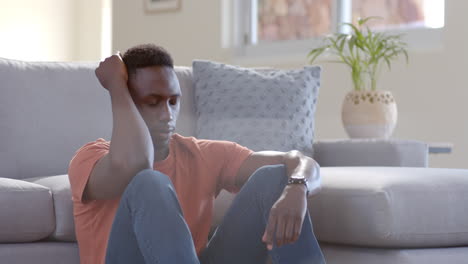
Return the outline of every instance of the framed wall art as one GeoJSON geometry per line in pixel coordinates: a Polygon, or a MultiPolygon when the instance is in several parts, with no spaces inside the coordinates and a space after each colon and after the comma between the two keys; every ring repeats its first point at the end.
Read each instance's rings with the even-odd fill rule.
{"type": "Polygon", "coordinates": [[[181,5],[181,0],[144,0],[145,2],[145,7],[148,12],[159,12],[172,11],[179,10],[181,5]]]}

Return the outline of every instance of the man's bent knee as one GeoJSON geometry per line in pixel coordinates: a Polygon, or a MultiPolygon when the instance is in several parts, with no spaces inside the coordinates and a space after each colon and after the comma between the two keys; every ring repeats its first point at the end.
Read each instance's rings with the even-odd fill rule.
{"type": "Polygon", "coordinates": [[[142,192],[149,191],[153,193],[163,186],[166,186],[171,183],[169,177],[161,172],[150,169],[146,169],[137,173],[132,179],[129,183],[124,192],[136,192],[140,193],[142,192]]]}
{"type": "Polygon", "coordinates": [[[263,191],[268,193],[272,192],[277,189],[283,189],[287,182],[287,172],[285,164],[279,164],[277,165],[270,165],[264,166],[258,169],[253,173],[249,179],[246,184],[253,185],[257,192],[263,192],[263,191]]]}
{"type": "Polygon", "coordinates": [[[284,181],[287,180],[287,173],[286,166],[283,164],[278,164],[276,165],[268,165],[261,167],[254,172],[249,179],[249,182],[253,182],[257,183],[266,184],[270,183],[273,184],[280,184],[284,181]]]}

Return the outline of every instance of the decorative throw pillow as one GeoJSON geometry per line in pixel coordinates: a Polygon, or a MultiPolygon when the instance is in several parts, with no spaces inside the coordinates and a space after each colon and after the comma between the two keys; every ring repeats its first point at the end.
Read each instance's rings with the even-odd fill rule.
{"type": "Polygon", "coordinates": [[[193,72],[195,84],[195,104],[197,111],[197,137],[205,139],[226,140],[236,142],[255,151],[268,150],[284,151],[298,150],[307,155],[312,156],[312,147],[314,135],[314,115],[316,108],[316,102],[320,85],[320,76],[321,68],[317,66],[307,66],[302,69],[294,70],[250,69],[207,61],[193,61],[193,72]]]}

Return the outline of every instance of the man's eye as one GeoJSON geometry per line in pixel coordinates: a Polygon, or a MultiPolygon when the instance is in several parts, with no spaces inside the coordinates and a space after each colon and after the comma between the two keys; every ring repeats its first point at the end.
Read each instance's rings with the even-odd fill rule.
{"type": "Polygon", "coordinates": [[[170,102],[171,105],[176,105],[177,103],[177,99],[171,99],[170,102]]]}

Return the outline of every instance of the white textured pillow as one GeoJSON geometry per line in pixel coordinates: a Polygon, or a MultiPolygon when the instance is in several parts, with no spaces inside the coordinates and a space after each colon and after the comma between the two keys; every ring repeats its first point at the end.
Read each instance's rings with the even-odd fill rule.
{"type": "Polygon", "coordinates": [[[314,132],[314,117],[316,106],[316,102],[320,85],[320,76],[321,68],[317,66],[308,66],[298,70],[255,70],[207,61],[193,61],[193,72],[195,84],[195,103],[198,117],[197,124],[197,137],[206,139],[225,140],[236,142],[255,151],[268,150],[287,151],[296,149],[311,157],[314,132]]]}

